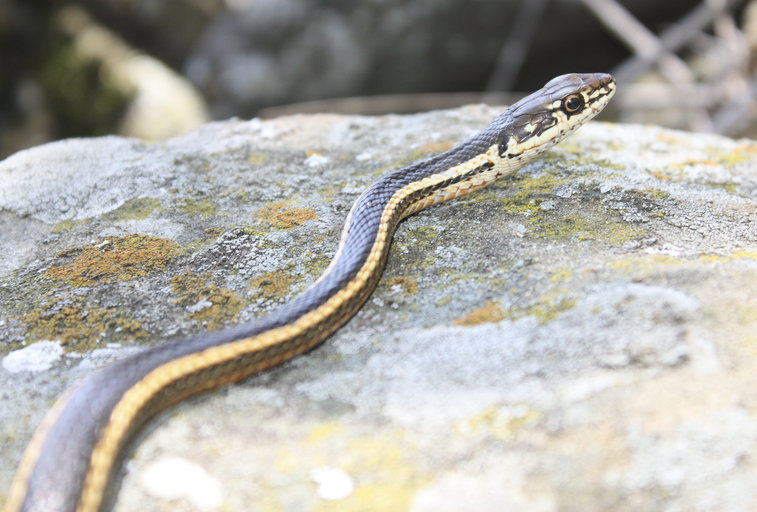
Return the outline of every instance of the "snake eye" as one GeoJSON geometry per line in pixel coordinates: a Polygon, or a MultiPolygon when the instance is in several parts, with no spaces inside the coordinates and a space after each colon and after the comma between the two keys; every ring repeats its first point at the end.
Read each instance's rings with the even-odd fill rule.
{"type": "Polygon", "coordinates": [[[573,114],[581,110],[584,105],[584,101],[582,96],[577,94],[573,94],[564,99],[563,104],[563,110],[568,114],[573,114]]]}

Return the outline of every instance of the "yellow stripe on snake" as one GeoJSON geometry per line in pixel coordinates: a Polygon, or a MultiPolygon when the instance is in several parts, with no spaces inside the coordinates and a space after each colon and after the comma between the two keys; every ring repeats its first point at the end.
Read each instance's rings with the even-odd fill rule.
{"type": "Polygon", "coordinates": [[[615,93],[615,80],[607,73],[561,75],[498,115],[484,131],[446,152],[386,175],[358,196],[346,220],[337,251],[328,269],[310,288],[278,310],[258,320],[218,332],[213,332],[151,348],[98,371],[62,396],[47,415],[33,437],[20,464],[4,512],[96,512],[102,509],[105,495],[118,470],[119,457],[127,441],[155,414],[193,395],[240,380],[281,364],[317,346],[355,314],[367,299],[381,276],[395,228],[404,217],[427,207],[478,190],[516,171],[599,113],[615,93]]]}

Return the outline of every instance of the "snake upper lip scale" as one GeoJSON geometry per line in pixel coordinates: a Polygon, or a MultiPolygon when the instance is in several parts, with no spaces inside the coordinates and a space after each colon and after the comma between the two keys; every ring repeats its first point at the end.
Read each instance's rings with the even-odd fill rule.
{"type": "Polygon", "coordinates": [[[403,218],[426,207],[478,190],[519,169],[599,113],[615,93],[615,79],[606,73],[561,75],[499,114],[485,130],[448,151],[384,176],[359,195],[348,215],[335,256],[324,274],[298,297],[266,317],[244,324],[151,348],[99,370],[65,393],[47,414],[29,444],[18,469],[5,506],[5,512],[98,512],[117,472],[124,445],[150,417],[188,397],[245,378],[278,365],[317,346],[359,310],[378,282],[388,255],[392,233],[403,218]]]}

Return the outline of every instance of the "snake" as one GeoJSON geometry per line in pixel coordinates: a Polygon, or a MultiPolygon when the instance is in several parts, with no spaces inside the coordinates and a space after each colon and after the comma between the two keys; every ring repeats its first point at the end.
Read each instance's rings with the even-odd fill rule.
{"type": "Polygon", "coordinates": [[[98,512],[108,505],[115,489],[127,444],[151,417],[189,397],[249,377],[279,365],[319,345],[346,322],[360,309],[379,281],[388,255],[393,233],[403,218],[433,205],[469,194],[517,171],[601,112],[616,91],[615,79],[606,73],[562,74],[500,113],[485,130],[447,151],[385,175],[367,188],[355,201],[346,219],[335,254],[324,273],[302,293],[270,314],[247,323],[168,342],[137,353],[98,370],[64,393],[46,414],[24,452],[5,503],[4,512],[98,512]]]}

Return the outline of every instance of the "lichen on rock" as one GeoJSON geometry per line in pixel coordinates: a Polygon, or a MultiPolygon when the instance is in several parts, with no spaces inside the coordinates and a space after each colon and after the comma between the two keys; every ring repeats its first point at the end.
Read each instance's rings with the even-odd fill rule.
{"type": "MultiPolygon", "coordinates": [[[[753,509],[757,496],[751,450],[757,440],[757,336],[757,142],[638,126],[591,123],[540,159],[485,190],[415,214],[400,224],[382,280],[361,311],[322,347],[284,367],[190,404],[162,421],[132,458],[115,510],[141,510],[153,498],[139,485],[139,474],[160,454],[190,458],[224,484],[224,507],[244,511],[246,503],[288,503],[299,511],[321,506],[313,471],[327,466],[355,486],[337,501],[344,510],[366,510],[382,493],[393,496],[392,505],[411,510],[462,509],[472,495],[483,510],[503,502],[534,510],[753,509]]],[[[35,374],[0,370],[0,424],[4,425],[0,488],[6,488],[33,428],[56,395],[95,364],[164,340],[250,321],[294,297],[327,267],[351,203],[380,174],[447,147],[484,127],[497,111],[480,105],[450,111],[376,118],[322,115],[210,123],[191,133],[151,145],[116,137],[60,141],[16,154],[0,165],[0,354],[43,340],[75,348],[35,374]]]]}

